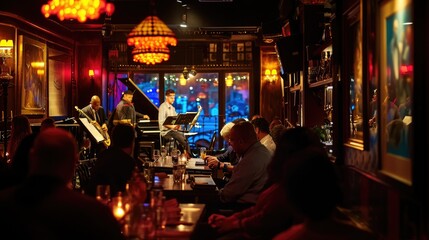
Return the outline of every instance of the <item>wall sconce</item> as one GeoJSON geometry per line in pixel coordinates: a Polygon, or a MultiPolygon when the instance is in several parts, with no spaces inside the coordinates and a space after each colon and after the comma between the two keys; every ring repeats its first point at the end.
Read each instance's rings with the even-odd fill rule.
{"type": "Polygon", "coordinates": [[[226,79],[225,78],[225,83],[227,87],[231,87],[233,84],[233,79],[231,75],[228,75],[226,79]]]}
{"type": "Polygon", "coordinates": [[[0,65],[1,65],[0,79],[9,81],[10,80],[13,78],[10,74],[9,68],[6,63],[6,59],[8,58],[12,58],[13,54],[12,50],[13,46],[13,40],[9,40],[3,39],[1,40],[0,41],[0,53],[1,61],[0,65]]]}
{"type": "Polygon", "coordinates": [[[276,81],[277,81],[278,77],[278,74],[277,69],[271,69],[273,70],[267,69],[266,68],[265,73],[264,79],[270,83],[272,83],[276,81]]]}
{"type": "Polygon", "coordinates": [[[89,69],[88,74],[88,76],[91,78],[89,79],[94,79],[95,73],[93,69],[89,69]]]}
{"type": "Polygon", "coordinates": [[[0,40],[0,57],[5,58],[11,58],[12,56],[13,40],[9,40],[4,39],[0,40]]]}

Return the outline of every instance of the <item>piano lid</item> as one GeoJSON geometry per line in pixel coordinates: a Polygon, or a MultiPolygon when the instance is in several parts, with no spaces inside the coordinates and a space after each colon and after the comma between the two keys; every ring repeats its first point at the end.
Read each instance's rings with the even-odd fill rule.
{"type": "Polygon", "coordinates": [[[134,91],[133,98],[134,106],[137,112],[144,114],[149,116],[151,120],[157,120],[158,118],[158,107],[152,103],[148,97],[144,93],[135,83],[131,78],[119,78],[120,81],[127,86],[129,90],[134,91]]]}

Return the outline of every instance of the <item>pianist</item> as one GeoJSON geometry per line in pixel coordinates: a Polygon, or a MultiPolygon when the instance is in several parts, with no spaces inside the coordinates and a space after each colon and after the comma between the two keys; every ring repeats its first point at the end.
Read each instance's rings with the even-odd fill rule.
{"type": "Polygon", "coordinates": [[[141,117],[145,119],[149,119],[149,116],[136,112],[132,101],[133,99],[133,91],[129,90],[128,90],[124,92],[123,92],[121,100],[117,105],[112,115],[113,117],[113,125],[124,124],[134,126],[136,126],[138,116],[139,117],[141,117]]]}

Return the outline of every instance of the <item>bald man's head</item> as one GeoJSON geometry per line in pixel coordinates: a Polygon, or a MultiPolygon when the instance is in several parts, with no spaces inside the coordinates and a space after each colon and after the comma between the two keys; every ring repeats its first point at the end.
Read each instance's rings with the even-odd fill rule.
{"type": "Polygon", "coordinates": [[[101,105],[101,101],[99,97],[97,95],[93,95],[95,96],[92,96],[90,103],[92,108],[95,110],[98,110],[99,109],[101,105]]]}

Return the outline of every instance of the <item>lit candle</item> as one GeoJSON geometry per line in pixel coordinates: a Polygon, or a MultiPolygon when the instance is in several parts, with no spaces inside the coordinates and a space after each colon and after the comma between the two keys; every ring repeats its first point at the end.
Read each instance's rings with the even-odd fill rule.
{"type": "Polygon", "coordinates": [[[122,218],[125,214],[125,212],[123,208],[122,209],[122,205],[118,206],[114,206],[113,209],[113,214],[118,220],[122,218]]]}
{"type": "Polygon", "coordinates": [[[10,115],[12,119],[13,115],[13,111],[11,109],[11,115],[10,115]]]}
{"type": "Polygon", "coordinates": [[[2,111],[2,121],[4,121],[4,111],[2,111]]]}

